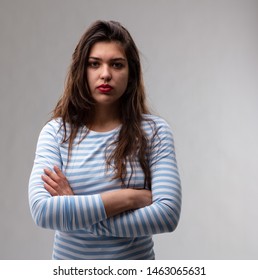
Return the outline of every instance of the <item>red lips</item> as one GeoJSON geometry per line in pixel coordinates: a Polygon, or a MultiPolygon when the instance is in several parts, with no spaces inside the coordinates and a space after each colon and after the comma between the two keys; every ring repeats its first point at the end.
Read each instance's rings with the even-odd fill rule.
{"type": "Polygon", "coordinates": [[[103,84],[97,87],[98,88],[100,92],[105,93],[111,92],[110,91],[114,88],[108,84],[103,84]]]}

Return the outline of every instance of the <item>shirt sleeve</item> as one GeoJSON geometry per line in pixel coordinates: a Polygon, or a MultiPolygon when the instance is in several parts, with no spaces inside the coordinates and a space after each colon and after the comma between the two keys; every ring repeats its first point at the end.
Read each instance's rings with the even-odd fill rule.
{"type": "Polygon", "coordinates": [[[168,125],[165,124],[158,130],[152,151],[150,162],[152,177],[152,189],[153,203],[149,206],[132,211],[129,211],[108,219],[92,226],[92,230],[95,234],[100,235],[122,237],[134,237],[150,235],[161,233],[174,231],[178,224],[180,216],[181,206],[181,185],[177,165],[175,153],[173,136],[171,130],[168,125]]]}
{"type": "Polygon", "coordinates": [[[57,135],[58,128],[56,126],[52,121],[45,126],[40,133],[37,145],[35,158],[29,182],[29,203],[32,216],[36,224],[40,227],[65,231],[84,229],[107,218],[106,216],[105,209],[100,194],[91,195],[69,196],[56,196],[52,197],[44,187],[41,177],[44,168],[52,169],[55,164],[62,170],[62,161],[60,153],[60,147],[57,135]]]}

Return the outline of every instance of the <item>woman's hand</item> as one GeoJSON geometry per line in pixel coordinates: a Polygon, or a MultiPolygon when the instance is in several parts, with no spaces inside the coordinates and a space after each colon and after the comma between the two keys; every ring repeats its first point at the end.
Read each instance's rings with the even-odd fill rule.
{"type": "Polygon", "coordinates": [[[42,175],[42,179],[44,182],[44,186],[47,191],[53,196],[73,195],[75,195],[74,194],[71,188],[67,179],[62,172],[57,166],[53,166],[55,167],[53,168],[55,172],[52,171],[47,169],[44,169],[44,175],[42,175]]]}
{"type": "MultiPolygon", "coordinates": [[[[147,206],[151,205],[152,201],[152,195],[151,191],[143,189],[132,189],[123,189],[115,191],[107,192],[102,193],[101,195],[106,212],[108,218],[109,217],[113,216],[129,210],[133,210],[147,206]]],[[[72,190],[67,179],[60,169],[56,166],[54,166],[54,172],[48,169],[44,169],[44,175],[42,175],[42,179],[44,182],[44,186],[47,191],[53,196],[74,195],[72,190]]]]}

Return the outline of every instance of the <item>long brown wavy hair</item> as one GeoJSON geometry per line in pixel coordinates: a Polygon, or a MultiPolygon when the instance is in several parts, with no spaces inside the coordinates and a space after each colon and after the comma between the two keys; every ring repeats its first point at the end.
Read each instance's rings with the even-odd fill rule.
{"type": "Polygon", "coordinates": [[[92,114],[95,102],[91,95],[86,77],[86,73],[90,51],[93,45],[98,42],[117,42],[122,45],[125,52],[129,68],[129,78],[126,90],[120,99],[120,115],[122,126],[118,138],[114,143],[115,147],[112,152],[106,158],[107,167],[113,165],[115,169],[114,179],[121,179],[122,186],[125,186],[127,175],[126,165],[129,163],[131,168],[131,173],[129,178],[128,185],[132,176],[135,164],[135,160],[137,157],[145,176],[144,187],[151,188],[151,174],[148,162],[149,143],[141,125],[145,114],[149,113],[146,103],[146,100],[139,54],[138,50],[130,34],[120,23],[113,21],[96,21],[90,26],[82,36],[73,53],[72,60],[66,81],[64,92],[53,111],[52,118],[61,118],[63,123],[64,131],[65,131],[63,141],[69,143],[69,155],[71,152],[73,142],[80,128],[84,126],[89,127],[93,121],[92,114]],[[68,123],[71,129],[69,133],[66,126],[68,123]]]}

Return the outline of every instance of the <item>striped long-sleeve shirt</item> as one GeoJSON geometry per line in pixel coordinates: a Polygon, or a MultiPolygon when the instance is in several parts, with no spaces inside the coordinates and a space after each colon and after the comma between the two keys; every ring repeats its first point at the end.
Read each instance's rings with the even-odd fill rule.
{"type": "MultiPolygon", "coordinates": [[[[68,162],[68,143],[63,143],[64,130],[60,119],[49,121],[41,131],[38,141],[34,163],[29,183],[29,199],[32,216],[36,224],[44,228],[54,229],[56,231],[52,259],[155,259],[153,247],[152,234],[171,232],[176,228],[179,220],[181,205],[181,189],[175,154],[172,132],[167,123],[161,118],[150,115],[145,115],[150,121],[143,121],[142,126],[151,144],[151,148],[148,157],[152,180],[152,205],[126,212],[107,219],[100,193],[121,189],[121,183],[119,179],[113,179],[113,173],[111,169],[106,167],[106,154],[108,149],[112,149],[112,144],[118,136],[120,127],[108,132],[101,132],[89,131],[86,137],[81,140],[87,128],[81,128],[73,144],[71,155],[68,162]],[[54,165],[58,166],[66,176],[74,193],[74,196],[51,196],[44,187],[41,177],[44,168],[52,169],[54,165]],[[152,129],[154,120],[156,132],[152,129]]],[[[128,187],[142,189],[144,184],[144,174],[137,159],[135,159],[135,168],[128,187]]],[[[130,165],[128,164],[128,177],[130,177],[130,165]]]]}

